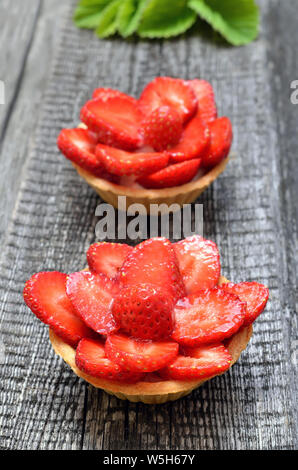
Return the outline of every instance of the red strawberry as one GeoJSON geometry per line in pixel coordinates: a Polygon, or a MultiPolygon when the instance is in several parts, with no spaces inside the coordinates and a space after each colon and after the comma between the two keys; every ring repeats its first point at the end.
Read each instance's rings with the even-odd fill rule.
{"type": "Polygon", "coordinates": [[[142,145],[142,138],[140,132],[140,128],[143,117],[139,110],[137,105],[132,101],[130,97],[125,96],[116,96],[108,98],[92,100],[88,101],[83,107],[81,111],[81,119],[87,126],[91,130],[97,133],[100,142],[113,146],[129,150],[136,149],[142,145]]]}
{"type": "Polygon", "coordinates": [[[138,181],[143,187],[148,188],[155,189],[172,187],[179,186],[188,182],[192,180],[196,175],[201,164],[201,159],[194,159],[170,165],[163,169],[146,176],[139,178],[138,181]]]}
{"type": "Polygon", "coordinates": [[[175,251],[179,264],[179,269],[186,289],[187,295],[192,294],[200,290],[214,287],[218,284],[220,273],[220,257],[218,249],[215,243],[200,236],[194,235],[174,244],[175,251]]]}
{"type": "Polygon", "coordinates": [[[211,122],[217,118],[217,112],[215,100],[214,93],[213,89],[210,83],[204,80],[195,79],[187,82],[193,90],[198,101],[198,114],[204,121],[207,124],[211,122]]]}
{"type": "Polygon", "coordinates": [[[180,79],[165,77],[157,77],[145,87],[144,91],[143,91],[139,100],[139,106],[144,115],[148,115],[157,108],[161,106],[168,106],[176,109],[181,116],[183,123],[190,119],[195,113],[197,109],[197,100],[194,92],[187,82],[180,79]]]}
{"type": "Polygon", "coordinates": [[[169,156],[166,152],[158,153],[147,153],[137,152],[133,153],[122,150],[104,145],[98,144],[96,148],[96,155],[99,161],[111,173],[121,176],[126,176],[135,175],[139,176],[157,171],[163,168],[168,164],[169,156]]]}
{"type": "Polygon", "coordinates": [[[199,157],[203,156],[208,149],[210,142],[210,135],[208,126],[203,122],[200,116],[196,116],[187,124],[182,135],[180,142],[175,146],[168,150],[170,154],[172,163],[177,163],[199,157]]]}
{"type": "Polygon", "coordinates": [[[241,301],[246,302],[247,308],[244,323],[244,327],[250,324],[261,314],[265,307],[268,300],[269,294],[268,288],[263,285],[256,282],[243,282],[236,284],[230,282],[222,285],[222,287],[225,291],[229,292],[238,296],[241,301]]]}
{"type": "Polygon", "coordinates": [[[88,339],[82,339],[78,345],[76,352],[75,361],[78,368],[87,374],[92,376],[104,379],[129,383],[134,383],[140,380],[143,376],[143,374],[123,370],[118,364],[116,364],[106,357],[105,352],[104,345],[101,341],[97,341],[88,339]]]}
{"type": "Polygon", "coordinates": [[[126,99],[128,99],[135,105],[137,105],[137,100],[134,98],[120,91],[108,88],[98,88],[94,90],[92,97],[94,99],[99,99],[103,101],[106,101],[111,98],[118,97],[126,99]]]}
{"type": "Polygon", "coordinates": [[[110,305],[114,296],[118,293],[118,284],[114,281],[101,274],[92,273],[87,271],[83,271],[70,274],[67,279],[66,290],[68,296],[71,301],[76,312],[89,327],[101,334],[106,335],[117,330],[117,325],[110,311],[110,305]]]}
{"type": "Polygon", "coordinates": [[[209,124],[210,136],[210,145],[208,150],[203,157],[203,165],[207,167],[212,167],[220,163],[228,154],[230,150],[232,142],[233,135],[232,130],[232,126],[228,117],[222,117],[217,119],[209,124]]]}
{"type": "Polygon", "coordinates": [[[169,363],[172,362],[177,355],[179,347],[178,344],[173,341],[158,341],[154,342],[148,341],[142,341],[133,339],[121,334],[115,334],[108,337],[105,346],[106,355],[114,362],[120,365],[124,369],[134,372],[152,372],[164,367],[169,363]]]}
{"type": "Polygon", "coordinates": [[[183,128],[181,116],[175,108],[171,108],[168,106],[162,106],[155,109],[144,119],[143,123],[144,143],[152,147],[157,151],[165,150],[178,143],[181,137],[183,128]]]}
{"type": "Polygon", "coordinates": [[[224,372],[230,367],[232,358],[228,350],[224,346],[223,344],[217,343],[219,344],[203,345],[201,347],[193,348],[184,348],[184,355],[178,355],[176,359],[169,365],[158,373],[166,379],[184,380],[199,379],[204,379],[224,372]]]}
{"type": "Polygon", "coordinates": [[[66,294],[66,273],[55,272],[42,272],[35,274],[26,282],[23,295],[27,305],[38,318],[47,325],[60,337],[74,348],[80,340],[85,337],[94,337],[95,333],[86,326],[81,319],[77,317],[72,305],[66,294]]]}
{"type": "Polygon", "coordinates": [[[224,339],[234,334],[242,325],[244,321],[246,309],[245,303],[241,302],[237,296],[226,292],[222,289],[217,287],[216,288],[200,291],[179,301],[175,308],[175,327],[172,336],[173,339],[183,345],[195,347],[205,343],[213,343],[224,339]]]}
{"type": "Polygon", "coordinates": [[[168,239],[156,237],[145,241],[136,246],[133,251],[129,254],[120,271],[120,276],[119,276],[121,287],[135,286],[137,284],[151,284],[167,290],[175,301],[185,295],[185,291],[178,267],[177,259],[171,243],[168,239]]]}
{"type": "Polygon", "coordinates": [[[112,313],[117,322],[122,330],[135,338],[156,340],[165,339],[171,335],[173,327],[173,300],[168,295],[167,290],[150,284],[137,284],[134,286],[130,286],[123,288],[114,300],[112,307],[112,313]]]}
{"type": "Polygon", "coordinates": [[[69,159],[81,167],[97,176],[101,176],[103,172],[104,168],[103,166],[96,157],[95,152],[96,146],[98,142],[96,136],[86,129],[78,128],[74,129],[63,129],[59,134],[57,142],[58,147],[65,157],[69,159]]]}
{"type": "Polygon", "coordinates": [[[104,274],[110,278],[116,278],[119,270],[127,256],[127,255],[134,249],[126,244],[111,243],[103,242],[99,242],[91,245],[87,252],[87,258],[88,264],[91,270],[100,273],[104,274]]]}

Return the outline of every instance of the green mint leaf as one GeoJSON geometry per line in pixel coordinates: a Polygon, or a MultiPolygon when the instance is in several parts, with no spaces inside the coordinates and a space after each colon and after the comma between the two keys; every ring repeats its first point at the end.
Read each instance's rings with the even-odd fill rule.
{"type": "Polygon", "coordinates": [[[112,35],[116,33],[117,29],[117,16],[118,10],[123,0],[113,0],[110,4],[106,6],[102,12],[99,22],[96,29],[96,34],[101,38],[105,38],[112,35]]]}
{"type": "Polygon", "coordinates": [[[119,9],[117,18],[118,28],[119,33],[124,37],[127,37],[135,33],[138,27],[142,17],[143,13],[145,7],[149,0],[124,0],[121,5],[119,9]]]}
{"type": "Polygon", "coordinates": [[[74,13],[74,17],[73,18],[75,23],[77,27],[81,28],[85,28],[92,29],[96,28],[99,22],[101,14],[104,9],[112,0],[81,0],[74,13]]]}
{"type": "Polygon", "coordinates": [[[200,17],[206,21],[226,39],[230,43],[237,46],[247,44],[256,38],[258,34],[259,18],[259,10],[254,0],[189,0],[188,4],[200,17]]]}
{"type": "Polygon", "coordinates": [[[138,32],[141,37],[152,38],[165,38],[177,35],[183,33],[193,25],[196,20],[196,13],[187,6],[188,0],[149,0],[148,4],[144,10],[141,22],[138,28],[138,32]]]}

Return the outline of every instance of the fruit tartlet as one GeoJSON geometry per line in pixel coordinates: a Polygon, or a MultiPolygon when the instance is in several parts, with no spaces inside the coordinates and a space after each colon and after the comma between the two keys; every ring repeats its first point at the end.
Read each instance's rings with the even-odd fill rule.
{"type": "Polygon", "coordinates": [[[59,149],[73,164],[78,172],[96,191],[103,199],[118,208],[118,196],[126,196],[126,206],[135,203],[142,203],[148,211],[152,203],[183,204],[193,202],[217,177],[225,168],[232,141],[232,126],[228,117],[218,118],[213,89],[210,83],[201,79],[185,80],[167,77],[158,77],[146,86],[138,100],[119,91],[107,88],[96,88],[91,99],[82,106],[80,115],[81,123],[76,129],[64,129],[60,132],[57,142],[59,149]]]}
{"type": "Polygon", "coordinates": [[[92,244],[87,253],[88,269],[67,275],[60,272],[41,272],[33,275],[25,284],[24,293],[25,302],[35,315],[50,327],[50,339],[55,352],[67,362],[76,374],[95,386],[122,399],[147,403],[162,403],[179,398],[187,394],[207,380],[228,370],[246,347],[252,333],[252,323],[264,309],[268,298],[268,288],[256,282],[243,282],[236,284],[228,281],[220,275],[220,259],[216,244],[199,236],[193,236],[173,244],[165,238],[153,238],[145,241],[133,248],[127,245],[103,242],[92,244]]]}

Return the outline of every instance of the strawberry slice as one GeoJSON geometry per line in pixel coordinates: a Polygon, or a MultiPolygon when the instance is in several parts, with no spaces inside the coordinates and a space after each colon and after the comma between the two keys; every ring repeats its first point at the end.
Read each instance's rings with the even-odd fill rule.
{"type": "Polygon", "coordinates": [[[128,256],[121,269],[119,278],[121,287],[135,286],[137,284],[150,284],[167,290],[167,291],[175,301],[185,295],[184,287],[178,267],[178,262],[174,250],[170,241],[162,237],[156,237],[145,241],[137,245],[128,256]]]}
{"type": "Polygon", "coordinates": [[[114,300],[112,307],[112,314],[122,330],[135,338],[157,340],[169,338],[173,329],[173,300],[168,295],[167,290],[150,284],[137,284],[134,286],[128,286],[120,290],[120,292],[114,300]]]}
{"type": "Polygon", "coordinates": [[[192,294],[200,290],[206,289],[214,287],[218,284],[220,273],[220,255],[216,244],[210,240],[207,240],[200,236],[196,235],[188,237],[174,244],[175,252],[178,260],[180,272],[186,289],[187,295],[192,294]]]}
{"type": "Polygon", "coordinates": [[[78,128],[73,129],[62,129],[57,140],[57,146],[66,158],[67,158],[86,170],[97,176],[101,176],[103,173],[104,167],[96,157],[95,152],[96,146],[98,142],[97,138],[91,132],[86,129],[78,128]]]}
{"type": "Polygon", "coordinates": [[[166,106],[161,106],[152,111],[144,120],[143,122],[144,144],[152,147],[157,151],[165,150],[177,144],[181,137],[183,129],[181,116],[176,109],[166,106]]]}
{"type": "Polygon", "coordinates": [[[194,347],[206,343],[213,343],[224,339],[234,334],[242,325],[244,321],[246,310],[246,305],[236,296],[227,292],[220,288],[216,288],[200,291],[181,300],[176,304],[175,311],[175,327],[172,336],[174,340],[183,345],[194,347]]]}
{"type": "Polygon", "coordinates": [[[173,341],[158,341],[154,342],[148,341],[142,341],[133,339],[121,334],[113,334],[106,339],[105,347],[106,355],[114,362],[123,368],[133,372],[152,372],[164,367],[169,363],[172,362],[177,355],[179,347],[178,344],[173,341]]]}
{"type": "Polygon", "coordinates": [[[87,252],[87,261],[89,266],[91,270],[105,275],[112,279],[117,278],[119,270],[120,269],[129,253],[132,252],[133,248],[126,244],[111,243],[105,242],[99,242],[91,245],[87,252]]]}
{"type": "Polygon", "coordinates": [[[130,383],[134,383],[140,380],[143,376],[143,374],[124,370],[117,364],[116,364],[106,357],[104,345],[101,341],[86,339],[82,339],[78,345],[76,352],[75,361],[78,368],[91,376],[109,380],[130,383]]]}
{"type": "Polygon", "coordinates": [[[199,157],[203,156],[208,149],[210,142],[210,134],[208,126],[203,122],[200,116],[196,116],[187,124],[182,135],[180,142],[175,146],[168,150],[170,154],[172,163],[177,163],[199,157]]]}
{"type": "Polygon", "coordinates": [[[142,145],[142,137],[140,133],[140,128],[143,117],[139,110],[137,105],[127,96],[115,96],[108,98],[99,98],[88,101],[83,107],[81,111],[81,119],[87,126],[91,130],[97,133],[100,142],[109,145],[129,150],[136,149],[142,145]]]}
{"type": "Polygon", "coordinates": [[[244,322],[244,326],[251,324],[263,311],[265,307],[269,297],[269,291],[267,287],[263,285],[256,282],[243,282],[236,284],[230,282],[222,285],[222,287],[225,291],[229,292],[238,296],[241,301],[246,302],[247,308],[244,322]]]}
{"type": "Polygon", "coordinates": [[[106,335],[117,330],[117,325],[110,311],[110,305],[114,296],[118,293],[118,284],[114,281],[101,274],[92,273],[87,271],[83,271],[70,274],[67,279],[66,289],[67,295],[72,303],[77,315],[91,328],[98,333],[106,335]]]}
{"type": "Polygon", "coordinates": [[[144,88],[139,100],[139,106],[143,114],[147,116],[158,107],[163,106],[168,106],[177,110],[181,116],[183,123],[189,120],[195,113],[197,109],[197,100],[194,92],[186,81],[179,79],[167,77],[157,77],[144,88]]]}
{"type": "Polygon", "coordinates": [[[125,176],[135,175],[139,176],[154,172],[163,168],[168,164],[169,156],[166,152],[158,153],[153,152],[151,153],[145,153],[139,152],[133,153],[122,150],[104,145],[98,144],[96,148],[96,155],[99,161],[106,169],[108,171],[116,175],[125,176]]]}
{"type": "Polygon", "coordinates": [[[71,303],[66,294],[66,283],[67,275],[63,273],[54,271],[55,272],[42,272],[35,274],[26,282],[23,294],[26,304],[41,321],[46,324],[60,337],[74,348],[83,337],[94,337],[95,333],[86,326],[80,318],[78,318],[71,303]]]}
{"type": "Polygon", "coordinates": [[[118,90],[107,88],[98,88],[94,90],[92,97],[94,99],[99,99],[103,101],[107,101],[108,99],[118,97],[130,100],[132,104],[137,105],[137,100],[134,98],[118,90]]]}
{"type": "Polygon", "coordinates": [[[233,135],[231,121],[226,117],[222,117],[217,119],[209,124],[210,136],[210,145],[208,151],[204,154],[202,163],[206,167],[212,167],[220,163],[223,159],[227,157],[231,147],[233,135]]]}
{"type": "Polygon", "coordinates": [[[183,355],[178,355],[172,363],[158,373],[166,379],[184,380],[199,379],[204,379],[224,372],[230,367],[232,358],[228,350],[224,346],[223,344],[219,343],[220,344],[205,345],[195,348],[184,348],[183,355]]]}
{"type": "Polygon", "coordinates": [[[138,179],[138,183],[142,185],[143,187],[151,189],[156,189],[173,187],[182,185],[192,180],[196,175],[201,164],[201,159],[197,158],[170,165],[163,169],[155,172],[149,175],[142,177],[138,179]]]}
{"type": "Polygon", "coordinates": [[[214,93],[213,89],[211,84],[205,80],[195,79],[187,82],[191,87],[194,92],[196,97],[198,101],[198,114],[204,121],[207,124],[211,122],[217,118],[217,112],[214,93]]]}

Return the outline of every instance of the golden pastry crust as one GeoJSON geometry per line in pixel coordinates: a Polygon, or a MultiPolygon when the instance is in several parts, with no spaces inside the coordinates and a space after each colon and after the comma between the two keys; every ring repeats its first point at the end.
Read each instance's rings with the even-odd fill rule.
{"type": "MultiPolygon", "coordinates": [[[[133,402],[142,402],[148,404],[159,404],[178,399],[188,394],[193,390],[203,384],[206,380],[210,380],[213,376],[207,379],[187,381],[166,380],[155,382],[139,382],[135,384],[125,384],[102,379],[91,376],[78,369],[75,363],[75,350],[60,338],[50,329],[49,334],[51,343],[54,350],[72,369],[77,375],[96,387],[104,390],[108,393],[122,399],[126,399],[133,402]]],[[[241,353],[247,346],[253,331],[252,324],[247,327],[242,328],[229,340],[227,347],[232,357],[231,367],[237,361],[241,353]]],[[[220,277],[219,285],[228,281],[224,277],[220,277]]]]}

